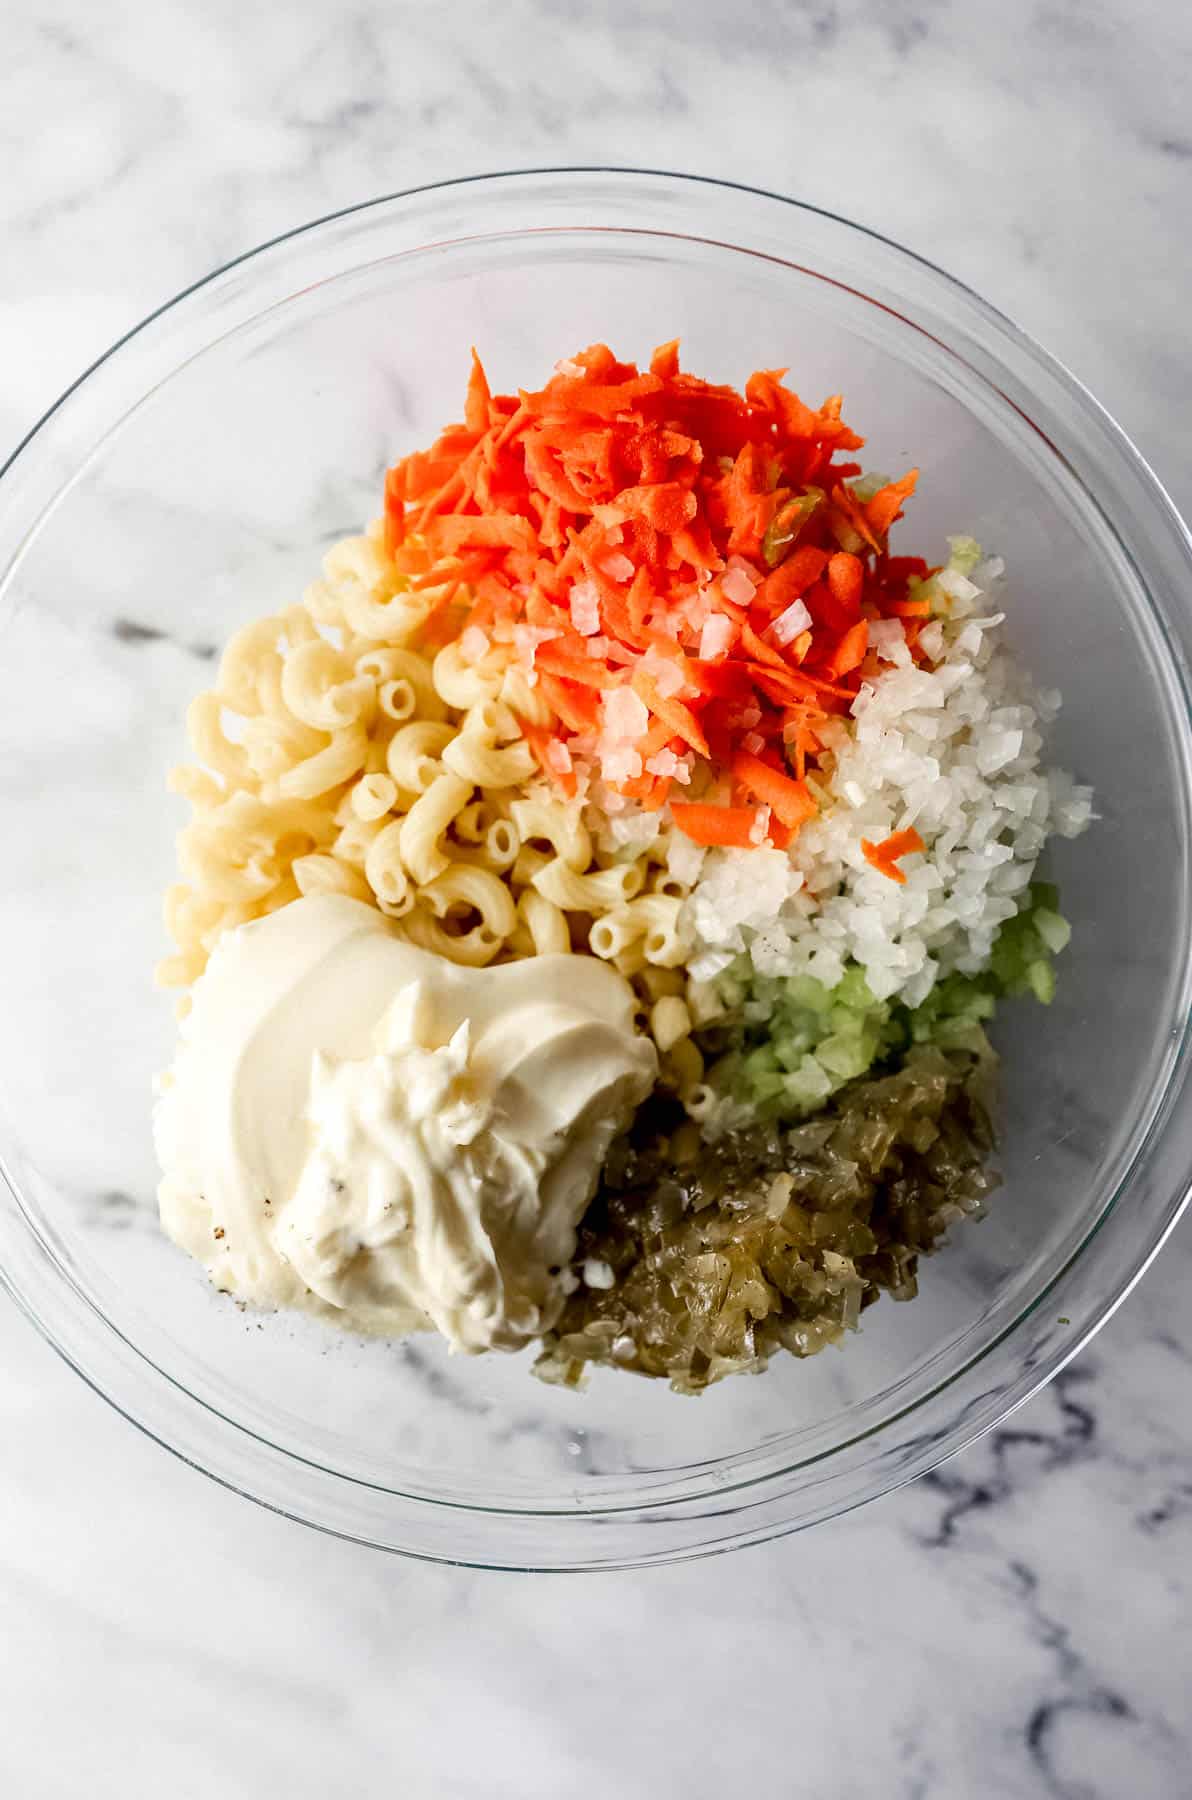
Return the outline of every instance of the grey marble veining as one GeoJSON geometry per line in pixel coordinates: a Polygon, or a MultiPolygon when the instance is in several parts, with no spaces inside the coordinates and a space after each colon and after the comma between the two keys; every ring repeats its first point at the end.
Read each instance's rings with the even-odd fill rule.
{"type": "MultiPolygon", "coordinates": [[[[598,1783],[633,1800],[720,1794],[726,1784],[865,1800],[1112,1800],[1192,1797],[1192,1334],[1186,1326],[1192,1231],[1187,1220],[1144,1284],[1052,1387],[974,1449],[875,1507],[782,1544],[642,1576],[512,1579],[396,1563],[283,1523],[204,1481],[133,1432],[54,1357],[8,1303],[0,1304],[0,1792],[29,1800],[390,1793],[432,1800],[548,1795],[598,1783]]],[[[1180,0],[872,0],[860,5],[743,0],[730,11],[703,0],[507,0],[502,4],[246,7],[231,0],[9,1],[0,78],[0,452],[15,443],[59,390],[139,316],[213,265],[277,231],[369,195],[471,170],[566,161],[653,163],[774,186],[875,225],[963,276],[1066,360],[1131,431],[1186,510],[1192,503],[1187,320],[1192,212],[1192,20],[1180,0]]],[[[183,656],[198,674],[213,646],[112,601],[104,654],[126,661],[183,656]]],[[[121,1191],[79,1192],[97,1231],[134,1232],[145,1222],[121,1191]]]]}

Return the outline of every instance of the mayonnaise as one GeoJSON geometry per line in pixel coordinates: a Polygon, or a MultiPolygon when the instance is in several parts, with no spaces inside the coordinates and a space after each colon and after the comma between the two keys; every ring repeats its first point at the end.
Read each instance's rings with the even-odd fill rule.
{"type": "Polygon", "coordinates": [[[161,1217],[170,1236],[205,1265],[217,1286],[255,1304],[313,1309],[354,1330],[398,1334],[434,1326],[461,1350],[516,1349],[552,1325],[564,1301],[563,1274],[610,1142],[653,1086],[657,1063],[652,1043],[633,1029],[633,994],[621,975],[591,956],[542,956],[487,969],[466,969],[399,941],[382,913],[344,896],[322,895],[302,898],[222,939],[197,986],[177,1057],[155,1112],[161,1217]]]}

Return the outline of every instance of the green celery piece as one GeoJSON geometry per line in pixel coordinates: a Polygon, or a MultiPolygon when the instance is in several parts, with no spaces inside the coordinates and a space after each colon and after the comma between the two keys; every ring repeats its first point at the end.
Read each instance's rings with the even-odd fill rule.
{"type": "Polygon", "coordinates": [[[1030,990],[1041,1003],[1049,1005],[1053,999],[1056,989],[1055,971],[1050,961],[1040,958],[1031,964],[1026,972],[1026,981],[1030,990]]]}
{"type": "Polygon", "coordinates": [[[823,1040],[815,1051],[815,1060],[831,1074],[843,1080],[851,1079],[865,1072],[872,1062],[872,1054],[864,1043],[858,1038],[836,1034],[823,1040]]]}
{"type": "Polygon", "coordinates": [[[847,970],[841,981],[832,992],[834,1002],[838,1005],[845,1006],[858,1010],[873,1008],[877,1003],[868,985],[864,971],[859,965],[854,965],[847,970]]]}
{"type": "Polygon", "coordinates": [[[948,567],[967,578],[981,560],[982,548],[979,542],[970,536],[958,535],[947,538],[950,550],[948,567]]]}
{"type": "Polygon", "coordinates": [[[832,991],[810,976],[792,976],[786,982],[787,995],[792,1002],[814,1013],[825,1013],[830,1010],[838,989],[832,991]]]}
{"type": "Polygon", "coordinates": [[[1071,938],[1071,926],[1063,915],[1048,908],[1040,906],[1035,911],[1033,915],[1034,926],[1048,953],[1053,956],[1062,952],[1067,946],[1071,938]]]}
{"type": "Polygon", "coordinates": [[[848,484],[849,490],[858,501],[864,504],[874,497],[879,491],[890,483],[891,477],[875,472],[867,472],[848,484]]]}

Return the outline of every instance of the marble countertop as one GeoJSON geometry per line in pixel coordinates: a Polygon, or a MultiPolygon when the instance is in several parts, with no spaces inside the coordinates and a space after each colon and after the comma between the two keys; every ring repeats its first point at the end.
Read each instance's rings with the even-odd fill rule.
{"type": "MultiPolygon", "coordinates": [[[[6,1300],[0,1305],[0,1791],[28,1800],[390,1793],[426,1800],[551,1795],[597,1782],[629,1800],[720,1794],[725,1783],[856,1800],[1176,1799],[1192,1795],[1192,1334],[1186,1328],[1192,1225],[1187,1219],[1155,1269],[1087,1351],[1005,1428],[915,1486],[810,1534],[706,1563],[605,1578],[493,1576],[392,1561],[279,1520],[207,1482],[130,1429],[57,1360],[6,1300]]],[[[296,0],[281,12],[220,0],[9,0],[1,81],[0,453],[126,325],[210,267],[288,226],[381,191],[478,169],[558,162],[645,163],[723,175],[792,192],[878,227],[961,275],[1024,324],[1086,380],[1140,444],[1185,511],[1192,507],[1187,312],[1192,259],[1192,17],[1180,0],[739,0],[729,15],[708,0],[510,0],[429,7],[296,0]]]]}

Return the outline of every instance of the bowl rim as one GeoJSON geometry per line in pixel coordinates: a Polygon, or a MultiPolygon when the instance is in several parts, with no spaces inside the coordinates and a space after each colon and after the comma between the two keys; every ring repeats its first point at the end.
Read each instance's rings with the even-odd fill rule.
{"type": "MultiPolygon", "coordinates": [[[[872,1425],[807,1458],[736,1481],[714,1481],[657,1507],[652,1501],[558,1509],[491,1507],[380,1488],[386,1500],[479,1522],[547,1519],[574,1532],[601,1522],[630,1522],[643,1540],[640,1548],[617,1545],[610,1557],[577,1553],[573,1544],[541,1561],[518,1546],[496,1557],[392,1540],[338,1521],[338,1510],[322,1501],[288,1505],[277,1497],[275,1482],[263,1489],[241,1453],[213,1460],[195,1445],[204,1419],[240,1435],[285,1469],[304,1462],[315,1477],[352,1490],[374,1486],[358,1475],[328,1468],[280,1447],[195,1394],[130,1341],[75,1280],[24,1205],[19,1185],[4,1164],[0,1240],[23,1268],[23,1283],[0,1261],[0,1282],[43,1336],[91,1386],[148,1435],[223,1485],[321,1530],[426,1560],[520,1569],[609,1568],[702,1556],[782,1534],[845,1511],[928,1471],[996,1426],[1053,1378],[1119,1307],[1160,1249],[1192,1194],[1192,1172],[1183,1177],[1157,1233],[1111,1284],[1085,1324],[1010,1387],[994,1412],[932,1437],[912,1465],[888,1471],[866,1492],[838,1496],[798,1517],[788,1516],[792,1476],[835,1459],[925,1409],[987,1357],[1054,1293],[1113,1215],[1141,1160],[1168,1130],[1188,1074],[1190,1019],[1184,1004],[1181,1036],[1168,1059],[1165,1085],[1106,1205],[1048,1281],[995,1336],[922,1392],[872,1425]],[[179,1432],[167,1406],[124,1398],[130,1355],[148,1380],[161,1382],[202,1415],[179,1432]],[[92,1326],[97,1318],[122,1345],[96,1357],[92,1326]],[[723,1535],[710,1537],[701,1527],[714,1518],[735,1521],[723,1535]],[[678,1510],[695,1532],[660,1529],[678,1510]],[[15,1251],[10,1220],[36,1240],[15,1251]]],[[[267,238],[190,283],[132,325],[66,387],[0,464],[0,485],[74,396],[141,334],[229,273],[344,220],[459,190],[578,179],[661,183],[676,193],[704,187],[719,195],[738,194],[825,221],[918,271],[964,305],[1057,386],[1128,464],[1192,571],[1192,537],[1167,492],[1132,441],[1080,380],[1001,311],[933,261],[885,234],[833,211],[765,188],[705,175],[608,164],[572,164],[483,171],[403,188],[337,209],[267,238]]],[[[1120,543],[1113,521],[1045,432],[1041,434],[1120,543]]],[[[1173,666],[1186,718],[1192,715],[1183,658],[1173,645],[1173,666]]],[[[1017,403],[982,374],[981,378],[1038,431],[1042,430],[1017,403]]],[[[1150,590],[1129,549],[1121,546],[1149,598],[1150,590]]],[[[1156,625],[1169,638],[1168,623],[1151,598],[1156,625]]],[[[78,473],[73,467],[50,501],[51,506],[78,473]]],[[[510,226],[468,236],[508,235],[510,226]]],[[[37,532],[44,510],[23,540],[37,532]]]]}

